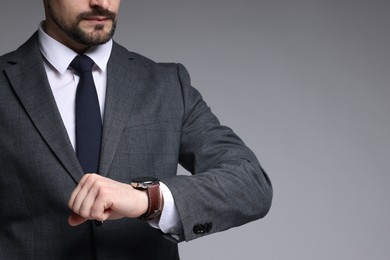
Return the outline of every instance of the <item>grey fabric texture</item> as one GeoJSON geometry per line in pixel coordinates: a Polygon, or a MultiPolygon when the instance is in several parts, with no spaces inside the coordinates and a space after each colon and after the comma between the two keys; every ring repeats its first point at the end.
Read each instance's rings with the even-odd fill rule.
{"type": "MultiPolygon", "coordinates": [[[[108,73],[102,144],[98,174],[126,183],[136,176],[154,176],[163,181],[171,190],[184,228],[179,240],[190,240],[237,226],[262,217],[267,213],[271,205],[272,189],[270,181],[252,152],[230,128],[221,125],[204,101],[198,91],[191,86],[189,76],[183,65],[156,63],[140,55],[132,53],[115,43],[108,65],[108,73]],[[191,172],[193,176],[176,176],[178,163],[191,172]],[[200,232],[198,227],[207,227],[200,232]]],[[[0,57],[0,259],[179,259],[177,245],[156,229],[137,219],[126,219],[105,222],[102,227],[96,227],[91,221],[76,227],[70,227],[66,221],[70,211],[67,207],[67,202],[83,173],[69,140],[47,80],[35,34],[18,50],[0,57]]]]}

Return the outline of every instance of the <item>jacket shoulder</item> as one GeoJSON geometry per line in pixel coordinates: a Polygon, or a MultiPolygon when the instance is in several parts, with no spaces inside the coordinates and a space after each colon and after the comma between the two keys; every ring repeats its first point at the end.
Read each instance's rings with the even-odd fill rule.
{"type": "Polygon", "coordinates": [[[40,57],[40,54],[38,44],[38,35],[36,31],[29,39],[15,50],[4,54],[0,56],[0,68],[3,69],[8,66],[11,65],[22,62],[23,63],[31,58],[35,58],[40,57]]]}
{"type": "Polygon", "coordinates": [[[18,51],[19,50],[16,50],[9,52],[0,56],[0,68],[2,68],[2,69],[8,65],[14,63],[13,61],[19,56],[18,51]]]}
{"type": "Polygon", "coordinates": [[[134,52],[130,51],[121,45],[115,42],[114,43],[113,48],[113,52],[118,54],[122,57],[127,57],[131,60],[137,60],[137,62],[141,67],[142,65],[145,69],[158,70],[163,70],[173,71],[171,70],[177,71],[180,64],[173,62],[158,62],[151,59],[141,54],[134,52]]]}

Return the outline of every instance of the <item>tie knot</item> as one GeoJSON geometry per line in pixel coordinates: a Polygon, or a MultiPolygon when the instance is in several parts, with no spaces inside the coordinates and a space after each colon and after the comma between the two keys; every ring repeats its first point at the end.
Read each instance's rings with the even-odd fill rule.
{"type": "Polygon", "coordinates": [[[70,65],[78,74],[81,74],[85,72],[91,72],[94,64],[94,62],[92,59],[85,55],[77,55],[73,60],[70,65]]]}

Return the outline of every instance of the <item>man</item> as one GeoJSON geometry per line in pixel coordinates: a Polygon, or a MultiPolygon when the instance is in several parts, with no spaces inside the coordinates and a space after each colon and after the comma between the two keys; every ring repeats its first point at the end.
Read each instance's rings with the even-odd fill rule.
{"type": "Polygon", "coordinates": [[[111,40],[115,30],[120,0],[44,0],[46,19],[30,39],[15,51],[0,57],[0,209],[0,259],[178,259],[177,241],[190,240],[234,227],[265,216],[271,206],[272,190],[270,182],[255,156],[229,128],[220,125],[197,91],[190,84],[189,76],[182,65],[156,63],[140,55],[128,51],[111,40]],[[193,176],[176,176],[178,163],[191,172],[193,176]],[[90,62],[93,67],[85,70],[79,68],[90,62]],[[80,97],[83,88],[88,88],[88,94],[80,97]]]}

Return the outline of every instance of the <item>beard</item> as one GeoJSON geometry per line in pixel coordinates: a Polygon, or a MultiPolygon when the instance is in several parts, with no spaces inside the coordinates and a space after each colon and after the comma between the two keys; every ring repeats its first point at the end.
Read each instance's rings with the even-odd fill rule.
{"type": "Polygon", "coordinates": [[[52,12],[51,11],[50,17],[54,22],[66,35],[74,40],[79,43],[84,45],[91,46],[103,44],[109,41],[113,36],[115,32],[116,26],[116,14],[107,10],[94,9],[92,12],[85,12],[78,15],[73,23],[68,24],[62,21],[61,18],[52,12]],[[104,25],[96,25],[92,32],[87,32],[82,29],[80,25],[81,21],[94,16],[102,16],[107,18],[111,20],[112,22],[111,28],[107,31],[104,25]]]}

